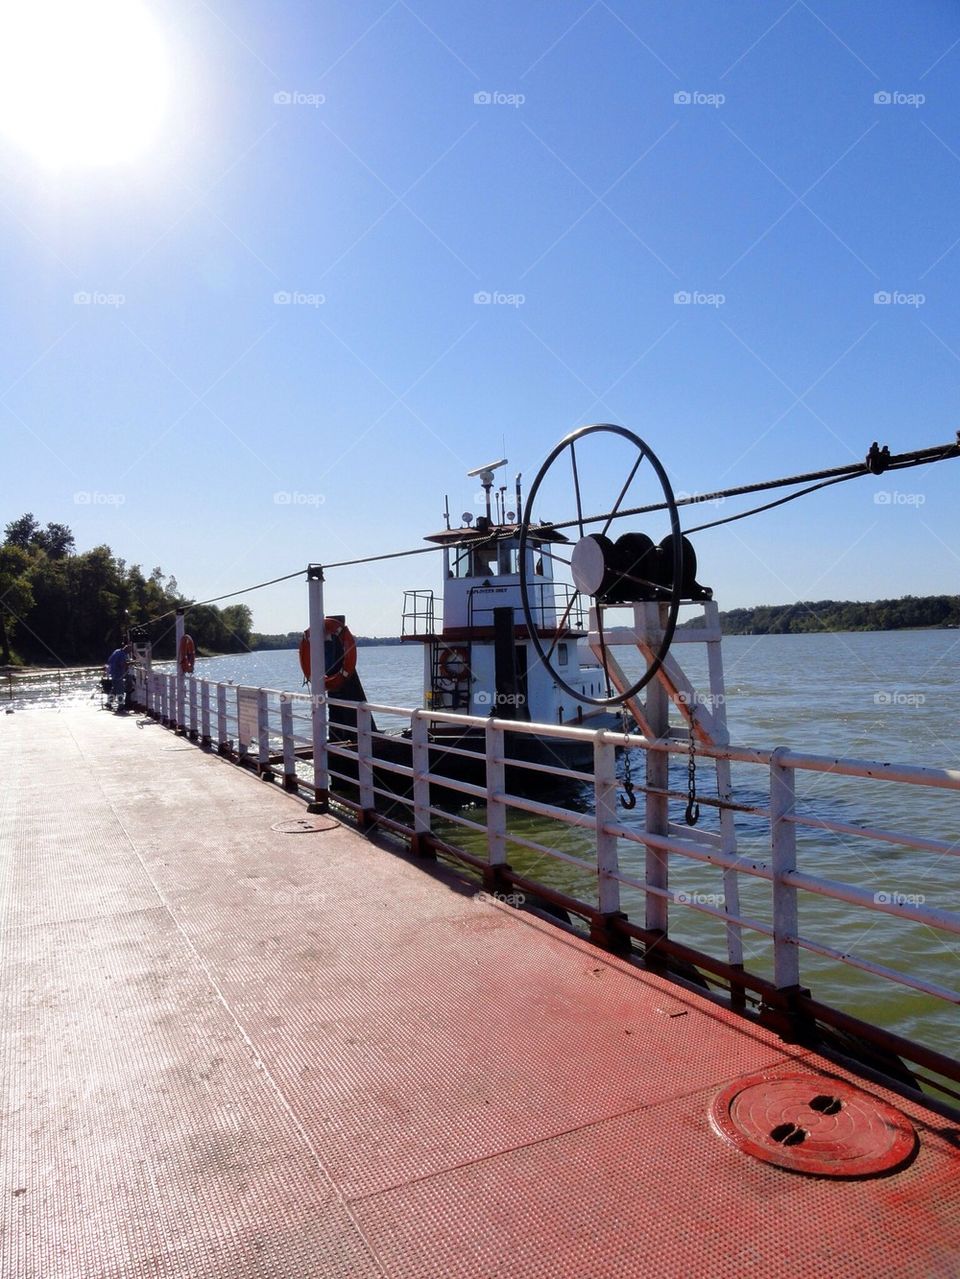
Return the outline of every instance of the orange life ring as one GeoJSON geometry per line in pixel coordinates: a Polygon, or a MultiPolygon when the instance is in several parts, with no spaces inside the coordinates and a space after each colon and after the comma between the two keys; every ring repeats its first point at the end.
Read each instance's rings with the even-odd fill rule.
{"type": "Polygon", "coordinates": [[[179,670],[185,674],[191,674],[194,669],[196,653],[194,642],[192,638],[189,634],[184,634],[180,642],[178,654],[178,660],[179,670]]]}
{"type": "MultiPolygon", "coordinates": [[[[325,644],[332,639],[340,642],[341,654],[331,662],[325,675],[325,689],[327,693],[337,692],[355,672],[357,661],[356,642],[348,627],[342,622],[334,618],[324,618],[325,644]]],[[[299,647],[299,661],[305,678],[309,683],[311,675],[310,642],[310,628],[304,631],[299,647]]]]}
{"type": "Polygon", "coordinates": [[[458,646],[445,648],[440,657],[439,664],[440,675],[445,679],[454,684],[466,682],[470,676],[469,660],[467,648],[458,646]]]}

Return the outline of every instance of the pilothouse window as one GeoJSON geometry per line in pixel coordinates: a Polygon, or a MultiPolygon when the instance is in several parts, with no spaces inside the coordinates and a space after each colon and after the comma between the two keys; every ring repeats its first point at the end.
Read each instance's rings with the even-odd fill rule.
{"type": "Polygon", "coordinates": [[[568,645],[565,643],[559,643],[557,649],[558,665],[563,666],[568,665],[568,645]]]}
{"type": "Polygon", "coordinates": [[[519,574],[519,549],[516,544],[509,542],[500,543],[499,554],[499,571],[501,575],[514,575],[519,574]]]}
{"type": "Polygon", "coordinates": [[[454,547],[451,552],[451,567],[450,576],[454,578],[465,578],[471,576],[471,554],[468,547],[454,547]]]}

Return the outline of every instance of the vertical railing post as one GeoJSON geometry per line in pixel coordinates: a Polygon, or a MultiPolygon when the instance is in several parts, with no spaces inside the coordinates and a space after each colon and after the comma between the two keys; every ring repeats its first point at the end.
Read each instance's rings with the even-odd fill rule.
{"type": "Polygon", "coordinates": [[[374,788],[373,759],[372,714],[367,704],[359,704],[356,709],[359,801],[361,812],[360,820],[362,825],[369,825],[375,811],[376,799],[374,788]]]}
{"type": "Polygon", "coordinates": [[[427,779],[430,770],[429,753],[429,717],[424,711],[414,711],[411,728],[414,813],[414,833],[411,843],[412,851],[422,855],[431,855],[429,836],[431,831],[430,798],[430,785],[427,779]]]}
{"type": "Polygon", "coordinates": [[[617,929],[617,921],[625,918],[620,909],[620,894],[618,852],[618,836],[604,828],[616,822],[617,812],[617,787],[615,745],[597,738],[594,745],[594,775],[597,864],[598,878],[598,914],[591,920],[591,940],[602,947],[626,954],[631,948],[630,939],[617,929]]]}
{"type": "Polygon", "coordinates": [[[325,621],[323,595],[323,566],[312,564],[307,568],[310,640],[311,680],[311,708],[314,805],[319,812],[327,808],[329,793],[329,782],[327,744],[327,707],[325,685],[326,660],[325,651],[325,621]]]}
{"type": "Polygon", "coordinates": [[[222,755],[228,753],[227,725],[226,694],[226,686],[219,682],[216,686],[217,730],[218,753],[222,755]]]}
{"type": "Polygon", "coordinates": [[[296,757],[293,721],[293,696],[287,693],[280,693],[280,710],[283,759],[283,786],[286,791],[296,791],[298,787],[298,781],[296,771],[296,757]]]}
{"type": "Polygon", "coordinates": [[[198,700],[197,677],[191,675],[189,678],[188,694],[189,698],[189,735],[191,739],[196,740],[198,733],[198,700]]]}
{"type": "Polygon", "coordinates": [[[180,662],[181,645],[185,634],[185,610],[179,607],[176,611],[175,626],[175,680],[173,717],[175,730],[180,733],[184,728],[184,687],[185,675],[181,669],[180,662]]]}
{"type": "Polygon", "coordinates": [[[210,695],[210,684],[208,680],[203,679],[200,686],[201,702],[201,745],[208,748],[211,742],[210,695]]]}
{"type": "Polygon", "coordinates": [[[508,869],[506,848],[507,808],[504,797],[506,790],[505,737],[503,728],[491,717],[485,725],[485,776],[486,796],[487,866],[484,876],[484,888],[491,893],[501,892],[509,887],[505,874],[508,869]]]}
{"type": "Polygon", "coordinates": [[[268,693],[266,689],[258,688],[257,715],[258,743],[258,775],[272,779],[272,772],[269,759],[269,712],[268,693]]]}
{"type": "Polygon", "coordinates": [[[797,890],[785,881],[785,875],[796,870],[796,826],[786,818],[793,815],[795,807],[795,772],[780,761],[786,749],[781,747],[772,753],[770,765],[770,819],[773,879],[772,886],[774,942],[774,983],[780,990],[796,990],[800,985],[799,950],[796,940],[798,929],[798,907],[797,890]]]}
{"type": "MultiPolygon", "coordinates": [[[[665,792],[669,789],[669,754],[662,750],[647,750],[646,782],[649,788],[645,806],[645,823],[647,832],[663,835],[669,834],[669,801],[665,792]]],[[[647,686],[645,713],[650,729],[656,739],[667,740],[669,728],[669,698],[666,687],[655,677],[647,686]]],[[[666,893],[669,885],[669,865],[667,855],[663,850],[647,845],[645,860],[645,883],[666,893]]],[[[662,634],[660,622],[660,605],[656,603],[637,604],[635,612],[638,634],[642,628],[647,643],[656,649],[662,634]]],[[[645,923],[647,931],[666,937],[668,930],[668,908],[666,895],[646,893],[645,923]]],[[[648,959],[656,959],[655,940],[648,948],[648,959]]]]}

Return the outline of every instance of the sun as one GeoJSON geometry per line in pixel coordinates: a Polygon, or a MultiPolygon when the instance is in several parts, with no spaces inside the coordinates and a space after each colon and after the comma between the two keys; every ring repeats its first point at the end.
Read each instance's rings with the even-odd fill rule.
{"type": "Polygon", "coordinates": [[[161,31],[147,8],[137,0],[0,0],[0,132],[46,167],[56,169],[110,165],[133,159],[154,141],[164,116],[168,87],[167,55],[161,31]]]}

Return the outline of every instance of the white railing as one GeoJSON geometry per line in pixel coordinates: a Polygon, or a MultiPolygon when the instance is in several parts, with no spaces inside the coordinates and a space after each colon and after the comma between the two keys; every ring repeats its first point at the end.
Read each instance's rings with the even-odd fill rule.
{"type": "MultiPolygon", "coordinates": [[[[139,679],[138,700],[152,715],[209,746],[282,780],[285,786],[326,798],[328,790],[367,820],[406,832],[420,850],[452,853],[478,868],[494,892],[515,886],[590,920],[592,935],[605,944],[640,940],[654,953],[692,957],[741,993],[753,990],[768,1005],[777,999],[818,1017],[824,1006],[807,997],[803,955],[814,956],[948,1004],[960,1005],[960,992],[932,976],[880,962],[839,943],[827,907],[834,902],[864,913],[864,923],[883,915],[922,925],[950,946],[960,935],[960,911],[927,904],[920,895],[878,890],[877,850],[897,846],[941,859],[960,856],[959,841],[808,814],[797,809],[797,775],[861,779],[864,791],[875,784],[960,792],[960,771],[732,746],[696,747],[697,762],[727,759],[742,770],[749,803],[728,804],[700,795],[707,812],[728,810],[750,825],[739,854],[724,853],[716,831],[688,828],[679,820],[630,823],[618,815],[617,752],[628,752],[636,771],[645,753],[662,751],[686,764],[690,745],[677,739],[654,741],[615,733],[324,698],[332,731],[320,772],[313,758],[311,694],[256,689],[157,672],[139,679]],[[678,867],[715,867],[726,884],[731,874],[760,888],[751,905],[733,911],[724,896],[684,891],[678,867]],[[815,867],[798,865],[798,831],[843,841],[851,849],[849,881],[814,873],[815,867]],[[587,748],[591,767],[574,770],[547,761],[518,759],[516,747],[531,735],[547,746],[587,748]],[[530,793],[546,773],[579,784],[591,802],[567,807],[530,793]],[[517,818],[555,822],[556,839],[532,838],[517,818]],[[693,919],[716,934],[713,945],[698,934],[689,944],[676,940],[693,919]],[[558,869],[552,872],[511,868],[510,859],[543,859],[558,869]],[[460,743],[436,736],[442,727],[462,729],[471,739],[460,743]],[[753,962],[741,965],[745,940],[750,939],[753,962]],[[589,894],[565,881],[592,884],[589,894]],[[351,722],[337,731],[338,716],[351,722]]],[[[687,797],[683,791],[643,784],[635,787],[654,816],[687,797]]],[[[910,1059],[960,1081],[960,1067],[948,1071],[953,1059],[911,1043],[910,1059]]],[[[887,1033],[887,1040],[900,1050],[907,1041],[887,1033]]],[[[864,794],[862,808],[871,812],[870,795],[864,794]]]]}

